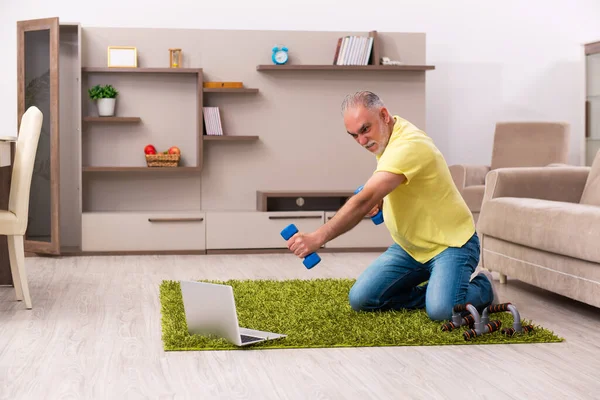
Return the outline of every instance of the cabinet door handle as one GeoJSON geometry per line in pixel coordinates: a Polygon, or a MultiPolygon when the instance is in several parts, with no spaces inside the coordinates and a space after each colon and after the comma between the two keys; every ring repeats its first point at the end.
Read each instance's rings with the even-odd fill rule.
{"type": "Polygon", "coordinates": [[[186,222],[203,221],[203,220],[202,216],[197,218],[192,217],[190,218],[148,218],[149,223],[150,222],[186,222]]]}
{"type": "Polygon", "coordinates": [[[273,220],[292,219],[320,219],[323,217],[321,216],[316,215],[312,216],[269,216],[269,219],[273,220]]]}

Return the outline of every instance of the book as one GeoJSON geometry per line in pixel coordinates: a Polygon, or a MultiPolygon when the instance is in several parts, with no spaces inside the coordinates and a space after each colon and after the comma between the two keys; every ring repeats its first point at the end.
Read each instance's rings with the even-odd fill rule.
{"type": "Polygon", "coordinates": [[[338,38],[336,45],[334,56],[333,65],[368,65],[371,55],[374,39],[373,37],[353,36],[346,36],[338,38]]]}
{"type": "Polygon", "coordinates": [[[223,135],[223,131],[222,127],[220,114],[219,107],[214,107],[205,106],[203,109],[203,117],[206,129],[206,135],[215,136],[219,136],[223,135]]]}

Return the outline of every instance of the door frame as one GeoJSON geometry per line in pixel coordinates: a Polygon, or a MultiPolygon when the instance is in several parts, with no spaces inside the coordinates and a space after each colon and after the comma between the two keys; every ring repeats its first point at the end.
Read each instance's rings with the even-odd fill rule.
{"type": "MultiPolygon", "coordinates": [[[[26,252],[60,255],[60,228],[59,205],[60,166],[59,155],[59,62],[60,55],[59,51],[60,29],[58,17],[17,21],[17,81],[18,85],[17,92],[18,99],[17,116],[17,125],[19,130],[22,116],[25,111],[25,89],[24,85],[25,75],[25,33],[32,31],[49,30],[50,61],[50,138],[51,142],[50,149],[50,161],[51,225],[51,238],[50,242],[37,241],[28,239],[25,233],[24,247],[26,252]]],[[[12,159],[14,162],[14,145],[12,151],[12,159]]]]}

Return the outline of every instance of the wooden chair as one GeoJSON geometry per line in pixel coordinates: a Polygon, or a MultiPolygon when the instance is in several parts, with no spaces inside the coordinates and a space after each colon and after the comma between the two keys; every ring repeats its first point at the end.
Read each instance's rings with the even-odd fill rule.
{"type": "Polygon", "coordinates": [[[0,235],[7,235],[10,264],[17,300],[24,300],[27,308],[31,310],[32,306],[25,267],[24,244],[24,236],[27,228],[29,205],[30,190],[35,159],[43,121],[43,115],[37,107],[31,106],[22,116],[19,132],[17,139],[11,179],[8,210],[0,210],[0,235]]]}

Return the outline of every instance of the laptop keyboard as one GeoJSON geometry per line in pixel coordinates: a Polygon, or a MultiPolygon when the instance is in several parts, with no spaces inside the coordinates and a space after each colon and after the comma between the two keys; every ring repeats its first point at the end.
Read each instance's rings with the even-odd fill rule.
{"type": "Polygon", "coordinates": [[[241,334],[240,336],[241,338],[242,343],[246,343],[259,340],[263,340],[263,338],[251,336],[241,334]]]}

